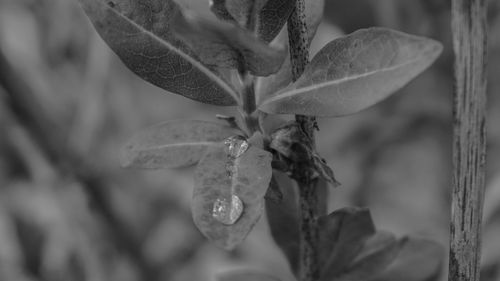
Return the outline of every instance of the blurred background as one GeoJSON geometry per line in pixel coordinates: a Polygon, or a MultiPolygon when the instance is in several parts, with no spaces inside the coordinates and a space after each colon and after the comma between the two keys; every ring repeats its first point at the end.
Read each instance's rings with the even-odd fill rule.
{"type": "MultiPolygon", "coordinates": [[[[146,83],[131,73],[107,47],[92,28],[74,0],[0,0],[0,48],[3,58],[13,67],[0,69],[0,75],[9,86],[0,86],[0,281],[59,281],[211,280],[217,272],[235,268],[259,269],[288,280],[292,280],[284,258],[271,239],[265,217],[260,220],[243,245],[231,252],[225,252],[208,243],[193,225],[189,207],[192,190],[192,169],[148,171],[122,169],[119,163],[120,148],[134,132],[153,124],[172,119],[192,119],[215,120],[215,114],[236,114],[233,109],[204,105],[164,91],[146,83]],[[17,103],[7,96],[7,91],[19,91],[25,94],[17,103]]],[[[453,56],[451,47],[450,16],[450,0],[362,0],[340,1],[326,0],[325,16],[311,50],[315,52],[335,37],[369,26],[384,26],[437,39],[445,45],[443,55],[432,67],[395,95],[374,107],[359,114],[342,118],[318,120],[321,129],[317,138],[319,150],[333,168],[342,186],[330,191],[330,210],[346,206],[369,206],[377,228],[403,235],[410,234],[439,241],[447,248],[448,242],[451,165],[451,121],[453,56]]],[[[500,1],[491,0],[488,17],[490,32],[489,48],[488,175],[484,215],[483,280],[500,280],[500,125],[500,1]]],[[[208,14],[208,0],[187,0],[183,5],[208,14]]]]}

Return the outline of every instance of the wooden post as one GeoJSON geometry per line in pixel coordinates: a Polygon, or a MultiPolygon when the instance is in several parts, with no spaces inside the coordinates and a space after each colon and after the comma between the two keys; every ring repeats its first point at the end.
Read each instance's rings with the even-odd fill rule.
{"type": "Polygon", "coordinates": [[[452,0],[452,23],[453,45],[455,53],[455,83],[453,115],[454,119],[453,162],[453,183],[451,215],[449,277],[449,281],[479,281],[480,269],[481,239],[481,224],[485,179],[486,129],[485,121],[486,101],[486,55],[487,41],[486,0],[452,0]]]}

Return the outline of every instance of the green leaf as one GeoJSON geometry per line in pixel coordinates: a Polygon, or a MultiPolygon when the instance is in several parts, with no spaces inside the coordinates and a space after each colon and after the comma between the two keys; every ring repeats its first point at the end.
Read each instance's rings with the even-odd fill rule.
{"type": "Polygon", "coordinates": [[[192,214],[196,225],[203,234],[216,245],[225,249],[232,249],[237,245],[242,242],[259,218],[264,206],[264,199],[271,177],[272,170],[271,165],[272,155],[265,151],[254,146],[250,146],[247,150],[239,150],[240,152],[245,151],[238,157],[232,157],[233,153],[229,152],[225,144],[208,147],[206,153],[197,166],[194,176],[195,182],[192,204],[192,214]],[[241,200],[243,208],[240,216],[232,223],[223,223],[218,218],[217,208],[218,202],[227,202],[226,215],[231,210],[235,210],[235,200],[234,196],[241,200]]]}
{"type": "Polygon", "coordinates": [[[298,194],[293,182],[284,174],[273,170],[273,179],[270,184],[277,185],[268,189],[279,189],[282,194],[282,198],[280,201],[272,200],[266,200],[266,211],[272,236],[274,240],[283,252],[287,259],[293,272],[297,273],[299,266],[299,254],[300,228],[298,202],[298,194]]]}
{"type": "Polygon", "coordinates": [[[237,272],[228,272],[220,274],[217,276],[217,280],[220,281],[279,281],[279,279],[263,273],[255,272],[239,271],[235,271],[237,272]]]}
{"type": "Polygon", "coordinates": [[[143,79],[170,92],[181,95],[194,100],[215,105],[234,105],[238,103],[238,95],[235,91],[224,79],[222,74],[214,69],[210,69],[200,61],[195,53],[185,44],[173,35],[171,28],[171,20],[181,12],[179,7],[173,0],[111,0],[78,0],[102,38],[119,57],[127,67],[143,79]]]}
{"type": "Polygon", "coordinates": [[[212,21],[191,15],[184,17],[179,14],[173,22],[173,28],[177,36],[183,39],[205,64],[216,67],[221,67],[239,69],[243,67],[253,75],[262,76],[267,76],[278,71],[287,55],[287,51],[283,48],[272,47],[267,44],[256,37],[250,32],[236,25],[229,23],[212,21]]]}
{"type": "Polygon", "coordinates": [[[439,277],[440,277],[445,256],[445,250],[439,243],[425,239],[412,237],[408,237],[396,259],[383,273],[378,275],[368,280],[373,281],[399,281],[403,280],[408,281],[427,281],[440,280],[439,277]]]}
{"type": "Polygon", "coordinates": [[[203,121],[188,120],[186,121],[170,121],[153,126],[142,131],[135,135],[124,147],[122,161],[122,165],[129,167],[147,168],[151,169],[180,167],[192,165],[198,162],[208,147],[219,145],[225,139],[230,136],[235,134],[236,130],[220,124],[203,121]]]}
{"type": "Polygon", "coordinates": [[[407,240],[406,239],[398,240],[392,234],[384,232],[377,232],[376,234],[366,240],[363,245],[361,252],[347,268],[337,276],[332,279],[325,279],[323,280],[338,281],[342,281],[357,280],[361,281],[370,279],[384,271],[389,264],[396,258],[401,248],[407,240]]]}
{"type": "Polygon", "coordinates": [[[233,0],[229,1],[223,0],[213,0],[211,3],[211,10],[219,19],[236,22],[248,28],[249,16],[254,16],[255,26],[250,30],[255,30],[261,40],[267,42],[271,42],[280,32],[294,8],[294,1],[284,0],[269,0],[265,1],[259,0],[233,0]],[[257,2],[256,10],[253,10],[253,4],[257,2]],[[266,2],[264,6],[258,11],[263,2],[266,2]]]}
{"type": "Polygon", "coordinates": [[[359,30],[347,36],[336,39],[329,43],[315,56],[297,81],[285,89],[269,97],[260,104],[259,109],[265,112],[276,114],[298,114],[320,116],[340,116],[355,113],[377,103],[405,85],[433,63],[441,52],[442,46],[439,42],[423,37],[415,36],[384,28],[371,28],[359,30]]]}
{"type": "MultiPolygon", "coordinates": [[[[287,56],[280,70],[275,74],[265,77],[258,77],[256,81],[256,96],[257,104],[260,104],[264,99],[289,85],[292,81],[292,70],[289,56],[287,56]]],[[[305,8],[306,22],[308,29],[308,34],[309,44],[311,43],[316,33],[318,27],[322,19],[324,7],[324,0],[315,0],[313,1],[305,1],[305,8]]],[[[278,40],[288,46],[288,39],[287,32],[282,32],[277,39],[278,40]]]]}
{"type": "Polygon", "coordinates": [[[321,280],[334,280],[335,277],[339,276],[356,257],[362,251],[365,241],[375,233],[375,228],[369,210],[365,208],[348,207],[336,211],[327,216],[320,217],[318,221],[320,232],[320,245],[319,260],[324,261],[321,265],[322,270],[321,275],[321,280]]]}

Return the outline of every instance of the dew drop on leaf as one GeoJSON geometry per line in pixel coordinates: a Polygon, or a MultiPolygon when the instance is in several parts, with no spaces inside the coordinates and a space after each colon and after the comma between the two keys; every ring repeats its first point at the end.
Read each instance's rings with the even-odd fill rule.
{"type": "Polygon", "coordinates": [[[226,225],[231,225],[235,224],[238,219],[239,219],[243,212],[243,203],[239,197],[233,194],[230,201],[225,198],[217,198],[213,205],[212,214],[213,217],[220,222],[226,225]]]}
{"type": "Polygon", "coordinates": [[[241,136],[238,135],[227,138],[224,142],[227,148],[228,156],[232,158],[237,158],[241,156],[248,150],[249,146],[249,144],[245,138],[241,136]]]}

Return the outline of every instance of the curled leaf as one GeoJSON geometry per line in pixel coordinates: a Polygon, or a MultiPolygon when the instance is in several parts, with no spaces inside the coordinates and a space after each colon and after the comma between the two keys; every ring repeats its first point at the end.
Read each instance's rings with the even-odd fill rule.
{"type": "Polygon", "coordinates": [[[226,138],[235,134],[235,130],[229,127],[218,124],[205,121],[185,120],[181,121],[170,121],[153,126],[142,131],[135,135],[124,147],[122,159],[122,165],[128,167],[133,167],[153,169],[166,168],[174,168],[192,165],[198,162],[208,147],[214,146],[219,144],[226,138]]]}
{"type": "Polygon", "coordinates": [[[264,206],[264,199],[271,177],[271,154],[254,146],[250,146],[242,153],[234,157],[230,156],[227,145],[221,144],[208,148],[206,153],[197,166],[195,173],[195,185],[192,203],[192,213],[194,221],[199,230],[214,244],[225,249],[232,249],[242,242],[259,218],[264,206]],[[228,223],[221,221],[221,212],[229,212],[238,207],[234,200],[234,196],[240,199],[242,204],[242,211],[238,217],[228,223]],[[221,201],[225,202],[226,206],[220,209],[221,201]]]}
{"type": "Polygon", "coordinates": [[[439,42],[426,38],[407,34],[384,28],[372,28],[359,30],[349,35],[334,40],[325,46],[312,60],[305,70],[303,74],[295,83],[273,95],[269,96],[262,100],[259,109],[267,113],[280,114],[297,114],[319,116],[340,116],[355,113],[373,105],[387,97],[402,87],[431,65],[441,52],[442,46],[439,42]]]}
{"type": "Polygon", "coordinates": [[[171,29],[171,20],[181,13],[179,6],[172,0],[129,1],[125,0],[78,0],[98,33],[129,69],[143,79],[167,91],[201,102],[216,105],[236,105],[239,98],[235,90],[225,81],[223,74],[212,68],[211,69],[199,60],[196,54],[184,43],[174,35],[171,29]]]}
{"type": "Polygon", "coordinates": [[[288,19],[294,7],[294,1],[286,0],[256,0],[233,0],[229,1],[223,0],[213,0],[211,3],[211,10],[217,17],[223,20],[236,22],[249,29],[254,30],[260,39],[266,42],[271,42],[279,33],[288,19]],[[249,17],[254,17],[250,21],[249,17]],[[251,26],[247,25],[252,22],[251,26]],[[257,4],[257,7],[252,6],[257,4]]]}
{"type": "Polygon", "coordinates": [[[283,48],[272,47],[252,34],[251,32],[231,23],[211,21],[188,13],[185,17],[179,14],[175,18],[173,22],[173,28],[177,36],[185,41],[189,46],[205,64],[215,67],[222,67],[248,70],[251,74],[259,76],[267,76],[278,71],[287,55],[287,51],[283,48]]]}

